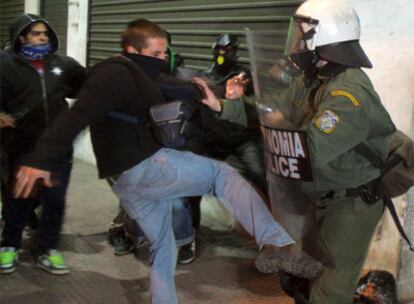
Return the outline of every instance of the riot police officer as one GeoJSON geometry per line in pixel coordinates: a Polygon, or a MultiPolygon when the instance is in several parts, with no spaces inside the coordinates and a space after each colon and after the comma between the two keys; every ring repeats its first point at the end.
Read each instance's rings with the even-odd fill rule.
{"type": "MultiPolygon", "coordinates": [[[[367,75],[362,71],[362,67],[371,68],[372,64],[360,45],[360,25],[358,16],[352,7],[339,0],[307,0],[297,9],[291,21],[285,52],[289,59],[302,74],[294,79],[287,88],[280,91],[276,98],[267,98],[270,89],[259,85],[264,90],[260,93],[259,108],[265,143],[267,169],[273,212],[283,218],[282,223],[295,238],[301,240],[303,249],[312,256],[321,260],[325,266],[323,273],[311,282],[309,300],[315,304],[338,304],[351,303],[359,274],[363,265],[374,230],[382,215],[384,207],[382,200],[369,199],[369,185],[380,176],[380,170],[354,148],[359,145],[364,145],[382,161],[386,160],[388,149],[386,137],[395,131],[395,127],[367,75]],[[306,219],[299,225],[298,220],[303,214],[306,219]],[[299,196],[308,202],[299,202],[299,196]],[[312,231],[312,235],[305,235],[306,231],[312,231]],[[281,190],[284,181],[289,181],[281,190]],[[281,196],[279,192],[283,192],[288,195],[281,196]]],[[[261,271],[268,272],[272,267],[271,259],[259,258],[256,264],[261,271]]],[[[263,69],[257,67],[259,80],[270,76],[263,74],[263,69]]]]}

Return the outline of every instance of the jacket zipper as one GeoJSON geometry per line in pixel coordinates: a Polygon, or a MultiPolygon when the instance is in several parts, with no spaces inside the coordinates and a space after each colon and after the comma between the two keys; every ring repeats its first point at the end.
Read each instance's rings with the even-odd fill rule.
{"type": "Polygon", "coordinates": [[[45,114],[45,118],[46,126],[49,126],[49,110],[47,100],[46,85],[45,81],[44,74],[39,74],[41,82],[42,94],[43,105],[45,114]]]}
{"type": "MultiPolygon", "coordinates": [[[[45,118],[44,116],[44,119],[47,127],[49,126],[50,121],[49,116],[49,109],[47,101],[47,95],[46,84],[44,75],[46,70],[46,67],[47,63],[45,62],[43,69],[44,70],[42,74],[41,74],[29,63],[21,59],[18,55],[14,54],[13,54],[21,63],[27,66],[35,71],[38,76],[39,74],[41,84],[42,96],[42,100],[45,118]]],[[[48,132],[48,128],[47,129],[46,127],[46,132],[48,132]]]]}

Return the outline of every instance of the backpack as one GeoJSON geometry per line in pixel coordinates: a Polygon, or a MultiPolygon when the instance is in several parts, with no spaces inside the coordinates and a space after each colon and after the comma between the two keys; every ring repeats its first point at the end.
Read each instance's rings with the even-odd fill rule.
{"type": "Polygon", "coordinates": [[[367,203],[371,203],[381,198],[388,209],[395,223],[400,234],[406,241],[411,251],[414,252],[414,247],[404,230],[399,219],[393,203],[391,199],[407,192],[414,184],[414,143],[412,139],[401,131],[397,130],[387,138],[389,146],[389,153],[386,161],[384,162],[376,155],[363,143],[358,145],[353,149],[370,161],[373,165],[381,170],[381,177],[370,183],[368,187],[364,186],[358,188],[360,195],[367,203]]]}
{"type": "Polygon", "coordinates": [[[165,147],[170,148],[180,148],[186,145],[187,137],[191,130],[191,125],[190,121],[193,114],[193,108],[186,101],[177,101],[155,105],[150,108],[150,116],[155,136],[158,142],[165,147]]]}
{"type": "Polygon", "coordinates": [[[389,136],[388,140],[389,142],[389,156],[385,166],[385,171],[382,177],[382,181],[384,188],[384,193],[391,198],[396,197],[405,193],[414,185],[414,143],[412,139],[401,131],[397,130],[396,132],[389,136]]]}
{"type": "Polygon", "coordinates": [[[414,184],[414,143],[412,139],[401,131],[397,129],[395,132],[388,136],[387,141],[388,141],[389,149],[387,160],[384,162],[363,143],[355,147],[355,151],[362,155],[372,163],[374,167],[381,169],[381,175],[380,180],[383,194],[391,198],[399,196],[407,192],[414,184]]]}

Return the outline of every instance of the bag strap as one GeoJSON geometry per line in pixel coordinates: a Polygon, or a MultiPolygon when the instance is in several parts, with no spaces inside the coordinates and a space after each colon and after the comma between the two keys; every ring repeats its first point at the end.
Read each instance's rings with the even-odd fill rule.
{"type": "MultiPolygon", "coordinates": [[[[359,154],[365,158],[376,168],[380,169],[382,174],[383,172],[383,168],[385,167],[386,163],[376,154],[364,143],[360,143],[352,150],[356,151],[359,154]]],[[[392,168],[392,167],[387,170],[387,171],[392,168]]]]}
{"type": "Polygon", "coordinates": [[[407,243],[410,251],[414,252],[414,248],[413,245],[409,239],[403,228],[399,219],[394,205],[391,199],[386,195],[383,196],[383,201],[385,205],[388,209],[396,225],[399,232],[402,237],[407,243]]]}
{"type": "Polygon", "coordinates": [[[106,115],[119,120],[136,125],[140,124],[139,123],[139,119],[137,117],[120,112],[116,111],[112,111],[106,114],[106,115]]]}
{"type": "MultiPolygon", "coordinates": [[[[385,174],[403,160],[400,157],[392,153],[388,158],[386,162],[382,161],[382,159],[377,155],[364,143],[360,143],[353,149],[358,153],[367,159],[375,167],[381,170],[381,177],[385,174]]],[[[396,211],[395,206],[391,198],[384,194],[382,198],[385,205],[388,209],[399,232],[401,236],[407,243],[409,247],[410,251],[414,252],[414,248],[403,228],[396,211]]]]}

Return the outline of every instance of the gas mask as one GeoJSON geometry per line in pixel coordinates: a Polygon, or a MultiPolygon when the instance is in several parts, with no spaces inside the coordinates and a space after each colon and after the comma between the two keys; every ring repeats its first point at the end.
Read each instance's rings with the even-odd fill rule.
{"type": "Polygon", "coordinates": [[[214,56],[215,65],[221,69],[225,69],[231,67],[236,61],[236,51],[232,46],[229,46],[225,47],[218,47],[214,48],[213,52],[214,56]]]}
{"type": "Polygon", "coordinates": [[[304,18],[295,16],[291,20],[285,50],[285,54],[298,70],[304,72],[308,76],[313,76],[316,72],[316,64],[320,58],[317,54],[315,48],[316,39],[315,39],[319,26],[318,20],[308,18],[304,18]]]}
{"type": "Polygon", "coordinates": [[[214,60],[216,68],[222,70],[226,70],[232,67],[236,63],[237,59],[236,54],[239,42],[236,37],[228,34],[224,34],[219,36],[214,44],[212,48],[214,60]]]}

